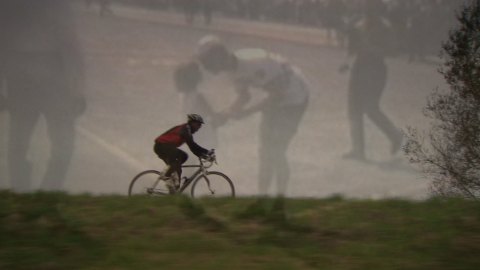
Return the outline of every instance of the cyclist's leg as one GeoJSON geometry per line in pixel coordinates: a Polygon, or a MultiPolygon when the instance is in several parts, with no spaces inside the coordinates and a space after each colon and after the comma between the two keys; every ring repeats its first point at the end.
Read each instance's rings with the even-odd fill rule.
{"type": "Polygon", "coordinates": [[[174,145],[168,144],[155,143],[154,147],[154,151],[160,159],[164,161],[167,166],[166,170],[162,177],[164,181],[165,181],[170,193],[174,194],[179,182],[178,180],[179,178],[177,173],[178,167],[182,168],[178,164],[178,149],[174,145]]]}
{"type": "Polygon", "coordinates": [[[173,155],[171,157],[169,161],[170,167],[169,171],[167,171],[166,175],[170,177],[173,181],[176,189],[180,188],[180,181],[182,174],[182,164],[185,163],[188,158],[188,154],[183,151],[177,148],[173,155]]]}
{"type": "Polygon", "coordinates": [[[167,167],[164,174],[165,176],[169,177],[173,171],[172,167],[171,160],[174,160],[175,152],[177,149],[175,146],[168,144],[155,143],[154,147],[154,151],[157,155],[158,157],[164,161],[167,166],[167,167]]]}

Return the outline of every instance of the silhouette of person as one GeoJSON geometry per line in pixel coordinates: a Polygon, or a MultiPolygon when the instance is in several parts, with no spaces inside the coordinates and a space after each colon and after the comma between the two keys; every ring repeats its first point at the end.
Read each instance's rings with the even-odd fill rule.
{"type": "Polygon", "coordinates": [[[74,128],[75,120],[85,109],[85,100],[82,93],[83,73],[82,60],[76,39],[68,0],[44,0],[40,1],[20,0],[1,0],[0,5],[0,68],[5,80],[6,92],[6,104],[10,119],[7,159],[11,184],[14,191],[25,192],[32,190],[31,176],[32,170],[32,165],[27,159],[27,153],[35,126],[42,115],[45,119],[51,146],[50,157],[40,188],[47,190],[60,190],[62,186],[74,148],[74,128]]]}
{"type": "Polygon", "coordinates": [[[369,117],[389,139],[391,143],[391,153],[394,154],[401,148],[402,140],[402,134],[382,111],[380,107],[380,99],[386,85],[387,79],[387,67],[385,63],[385,58],[388,53],[389,43],[389,25],[381,15],[384,8],[381,0],[368,0],[366,3],[364,17],[359,21],[355,23],[354,28],[350,31],[349,40],[349,54],[354,56],[354,61],[349,82],[348,103],[348,114],[350,122],[350,129],[352,144],[352,148],[350,152],[344,155],[344,158],[349,158],[361,160],[366,160],[365,152],[364,125],[364,116],[369,117]]]}
{"type": "Polygon", "coordinates": [[[260,195],[266,195],[274,179],[277,179],[277,194],[281,197],[286,193],[287,185],[290,175],[290,168],[287,157],[287,150],[298,128],[307,107],[309,95],[309,88],[304,77],[299,69],[289,64],[285,59],[280,56],[262,49],[242,49],[231,53],[218,38],[213,36],[206,36],[200,40],[198,51],[198,60],[206,70],[214,74],[221,72],[226,72],[235,87],[238,97],[224,117],[233,117],[239,119],[259,111],[263,117],[260,124],[259,169],[259,191],[260,195]],[[258,88],[266,91],[267,97],[263,100],[247,107],[251,97],[250,88],[258,88]]]}

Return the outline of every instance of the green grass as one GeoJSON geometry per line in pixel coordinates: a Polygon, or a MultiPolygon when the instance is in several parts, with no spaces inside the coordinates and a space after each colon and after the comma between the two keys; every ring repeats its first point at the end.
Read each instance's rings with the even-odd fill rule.
{"type": "Polygon", "coordinates": [[[346,200],[338,197],[326,199],[269,199],[257,200],[253,198],[194,200],[182,196],[154,198],[111,196],[70,195],[59,193],[14,194],[7,191],[0,191],[0,269],[260,269],[472,269],[480,269],[480,202],[457,199],[417,202],[398,200],[346,200]]]}

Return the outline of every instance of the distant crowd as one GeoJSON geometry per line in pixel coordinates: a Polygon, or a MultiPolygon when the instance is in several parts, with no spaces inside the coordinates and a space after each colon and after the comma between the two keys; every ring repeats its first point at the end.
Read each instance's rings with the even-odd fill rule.
{"type": "MultiPolygon", "coordinates": [[[[111,1],[142,5],[149,8],[169,10],[185,11],[191,14],[200,13],[209,14],[208,24],[217,16],[240,18],[251,20],[281,22],[323,28],[327,30],[334,43],[343,46],[344,38],[350,27],[363,12],[361,6],[364,1],[378,1],[376,0],[113,0],[111,1]]],[[[454,1],[450,0],[378,0],[381,4],[378,10],[385,19],[389,21],[395,34],[399,52],[408,54],[411,60],[420,59],[428,55],[437,55],[442,41],[446,39],[449,30],[455,21],[455,12],[465,0],[454,1]]]]}

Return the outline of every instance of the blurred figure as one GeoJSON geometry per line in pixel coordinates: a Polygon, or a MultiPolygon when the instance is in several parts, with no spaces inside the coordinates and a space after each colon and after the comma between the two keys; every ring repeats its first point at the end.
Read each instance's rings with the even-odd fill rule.
{"type": "Polygon", "coordinates": [[[183,63],[176,67],[174,74],[174,81],[176,89],[182,96],[182,106],[185,114],[189,114],[193,112],[196,112],[203,116],[208,125],[203,128],[201,133],[197,135],[200,141],[201,141],[213,148],[217,148],[218,142],[217,128],[221,124],[218,120],[218,116],[217,114],[210,105],[204,95],[199,91],[198,86],[202,80],[201,66],[196,62],[193,61],[189,62],[183,63]]]}
{"type": "Polygon", "coordinates": [[[204,18],[204,22],[206,25],[210,25],[212,21],[213,10],[214,6],[214,0],[201,0],[201,6],[204,18]]]}
{"type": "Polygon", "coordinates": [[[393,124],[383,112],[380,108],[380,99],[387,82],[387,67],[385,63],[385,58],[391,47],[390,31],[388,23],[382,16],[385,9],[381,0],[367,0],[364,18],[356,23],[350,33],[349,42],[349,54],[355,58],[353,65],[349,84],[348,107],[348,114],[350,122],[352,150],[343,157],[361,160],[366,160],[365,152],[364,123],[364,116],[369,117],[389,139],[391,143],[391,153],[394,154],[400,150],[402,142],[402,134],[393,124]]]}
{"type": "Polygon", "coordinates": [[[111,0],[98,0],[99,2],[100,10],[99,12],[100,16],[104,16],[113,14],[113,12],[111,8],[111,0]]]}
{"type": "Polygon", "coordinates": [[[327,37],[330,42],[341,47],[345,47],[345,26],[344,17],[346,16],[347,8],[343,0],[328,0],[324,9],[323,16],[323,25],[327,32],[327,37]]]}
{"type": "Polygon", "coordinates": [[[432,29],[428,29],[429,23],[429,4],[416,0],[414,6],[414,7],[410,9],[410,21],[407,27],[408,33],[407,40],[407,48],[410,62],[419,61],[424,61],[426,57],[428,49],[426,43],[427,37],[430,38],[432,29]]]}
{"type": "Polygon", "coordinates": [[[306,109],[309,95],[309,88],[300,70],[289,64],[286,60],[279,56],[261,49],[242,49],[231,53],[217,37],[208,36],[199,41],[198,56],[199,61],[206,70],[214,74],[226,72],[233,84],[238,95],[236,100],[224,117],[240,119],[256,112],[262,113],[262,119],[260,124],[259,169],[259,191],[261,195],[266,195],[273,180],[277,179],[277,195],[282,196],[286,193],[287,185],[290,175],[290,168],[287,157],[287,150],[298,128],[306,109]],[[250,88],[264,89],[268,95],[265,99],[250,106],[246,106],[251,99],[250,88]]]}
{"type": "Polygon", "coordinates": [[[392,5],[389,12],[389,18],[392,25],[392,29],[395,35],[397,43],[396,49],[402,53],[407,51],[408,31],[407,27],[410,20],[409,16],[413,13],[410,11],[411,7],[409,1],[401,0],[403,1],[395,1],[392,5]]]}
{"type": "Polygon", "coordinates": [[[213,8],[214,4],[213,0],[182,0],[183,9],[185,14],[185,19],[187,24],[192,25],[194,24],[196,14],[200,11],[202,12],[204,18],[204,22],[206,25],[210,25],[212,21],[213,8]]]}
{"type": "Polygon", "coordinates": [[[50,190],[61,190],[72,155],[74,146],[74,131],[75,119],[85,111],[85,100],[81,91],[83,87],[83,74],[82,61],[75,34],[68,1],[60,0],[44,0],[40,1],[20,0],[1,0],[0,5],[0,73],[4,76],[6,92],[6,106],[10,116],[8,155],[8,168],[13,189],[18,192],[26,192],[32,190],[31,181],[32,164],[27,160],[27,152],[29,148],[30,140],[36,124],[42,115],[46,121],[51,148],[50,159],[47,165],[47,170],[41,183],[41,189],[50,190]]]}
{"type": "Polygon", "coordinates": [[[99,12],[100,16],[104,16],[113,14],[113,12],[111,8],[111,0],[85,0],[85,5],[88,10],[96,1],[99,7],[99,12]]]}
{"type": "Polygon", "coordinates": [[[185,18],[186,23],[190,25],[193,25],[195,16],[200,6],[200,4],[199,0],[182,0],[182,2],[185,18]]]}

